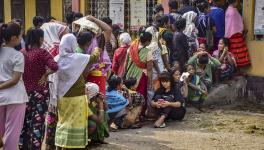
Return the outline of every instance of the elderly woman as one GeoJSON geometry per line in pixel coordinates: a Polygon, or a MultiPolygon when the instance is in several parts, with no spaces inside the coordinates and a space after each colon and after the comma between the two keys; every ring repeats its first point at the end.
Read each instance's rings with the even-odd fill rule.
{"type": "Polygon", "coordinates": [[[125,72],[125,68],[127,57],[127,51],[130,46],[131,41],[131,37],[130,37],[129,33],[122,33],[119,38],[120,46],[116,51],[115,49],[115,51],[112,64],[112,69],[113,73],[122,78],[123,77],[125,72]]]}

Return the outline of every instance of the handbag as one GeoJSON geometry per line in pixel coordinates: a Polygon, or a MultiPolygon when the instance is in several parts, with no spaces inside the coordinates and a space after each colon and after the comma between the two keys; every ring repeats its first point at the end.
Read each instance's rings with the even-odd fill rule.
{"type": "Polygon", "coordinates": [[[210,18],[209,16],[208,19],[206,31],[206,43],[208,47],[208,50],[211,50],[209,51],[213,50],[214,44],[214,33],[211,29],[210,18]]]}

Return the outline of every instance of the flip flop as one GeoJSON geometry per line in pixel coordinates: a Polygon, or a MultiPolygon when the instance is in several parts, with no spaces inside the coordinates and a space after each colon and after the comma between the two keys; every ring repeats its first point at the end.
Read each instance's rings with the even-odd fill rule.
{"type": "Polygon", "coordinates": [[[158,127],[159,126],[155,126],[155,128],[165,128],[167,126],[165,125],[167,124],[163,123],[158,127]]]}
{"type": "Polygon", "coordinates": [[[166,124],[164,123],[162,124],[161,124],[159,128],[165,128],[166,126],[166,124]]]}

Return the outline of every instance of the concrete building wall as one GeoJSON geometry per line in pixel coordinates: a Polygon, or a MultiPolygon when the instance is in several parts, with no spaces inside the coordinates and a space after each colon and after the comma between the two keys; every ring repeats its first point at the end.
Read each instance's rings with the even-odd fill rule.
{"type": "Polygon", "coordinates": [[[244,0],[244,8],[243,15],[245,27],[248,31],[247,37],[247,43],[250,55],[251,60],[252,62],[252,66],[249,68],[245,70],[251,75],[264,77],[264,41],[256,41],[254,38],[254,16],[255,4],[255,0],[244,0]]]}

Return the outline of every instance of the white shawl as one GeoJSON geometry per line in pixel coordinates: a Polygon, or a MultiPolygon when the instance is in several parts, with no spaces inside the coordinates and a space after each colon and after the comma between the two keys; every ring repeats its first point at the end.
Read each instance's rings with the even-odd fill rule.
{"type": "Polygon", "coordinates": [[[60,43],[58,64],[59,68],[57,72],[58,81],[57,82],[57,90],[58,98],[59,98],[63,97],[79,78],[85,69],[89,61],[90,55],[86,54],[84,54],[74,53],[76,48],[77,48],[77,42],[76,37],[72,34],[67,34],[62,37],[62,39],[60,43]]]}
{"type": "Polygon", "coordinates": [[[196,13],[192,11],[191,11],[189,12],[188,12],[184,14],[182,14],[184,15],[181,17],[186,19],[186,27],[184,31],[183,32],[186,36],[191,37],[192,33],[195,33],[196,35],[198,34],[198,30],[195,25],[195,20],[197,16],[197,13],[196,13]]]}

